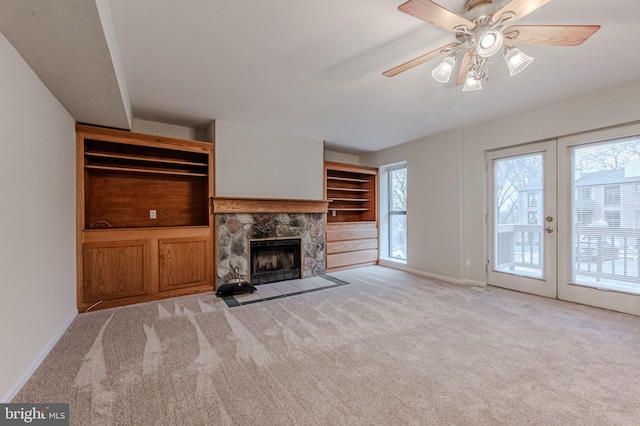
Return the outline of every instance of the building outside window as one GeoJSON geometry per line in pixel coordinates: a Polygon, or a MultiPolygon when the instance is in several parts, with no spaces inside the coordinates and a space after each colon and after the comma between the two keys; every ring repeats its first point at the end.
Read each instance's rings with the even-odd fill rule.
{"type": "Polygon", "coordinates": [[[407,212],[407,170],[406,165],[404,163],[388,170],[388,176],[389,222],[388,226],[389,230],[389,257],[403,260],[407,260],[407,222],[406,218],[407,212]]]}
{"type": "Polygon", "coordinates": [[[533,192],[532,193],[528,193],[528,207],[536,207],[538,206],[537,197],[537,193],[533,192]]]}

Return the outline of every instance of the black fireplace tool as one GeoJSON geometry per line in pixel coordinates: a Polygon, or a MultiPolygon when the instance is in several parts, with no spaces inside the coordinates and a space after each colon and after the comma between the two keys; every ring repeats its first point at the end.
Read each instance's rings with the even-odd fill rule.
{"type": "Polygon", "coordinates": [[[253,293],[257,289],[255,287],[240,277],[239,268],[237,267],[233,267],[234,278],[230,279],[227,283],[220,286],[216,292],[216,296],[221,297],[227,297],[239,294],[249,293],[253,293]]]}

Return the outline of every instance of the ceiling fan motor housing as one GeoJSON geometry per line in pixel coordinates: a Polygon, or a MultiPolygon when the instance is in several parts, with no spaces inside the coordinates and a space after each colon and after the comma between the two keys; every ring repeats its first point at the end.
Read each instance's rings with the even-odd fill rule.
{"type": "Polygon", "coordinates": [[[495,4],[491,1],[483,0],[467,0],[466,7],[466,12],[463,17],[478,24],[485,24],[489,23],[494,13],[500,9],[500,5],[495,4]]]}
{"type": "Polygon", "coordinates": [[[491,4],[494,2],[491,0],[467,0],[465,4],[465,9],[468,13],[471,10],[475,8],[484,5],[491,4]]]}

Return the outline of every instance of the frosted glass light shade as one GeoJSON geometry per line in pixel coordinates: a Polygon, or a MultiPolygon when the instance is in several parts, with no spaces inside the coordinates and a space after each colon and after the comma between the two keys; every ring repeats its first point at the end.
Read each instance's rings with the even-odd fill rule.
{"type": "Polygon", "coordinates": [[[504,38],[502,33],[498,31],[491,30],[481,35],[479,39],[478,45],[476,49],[477,53],[480,57],[487,58],[492,56],[502,49],[503,45],[503,40],[504,38]]]}
{"type": "Polygon", "coordinates": [[[481,79],[476,79],[473,72],[469,72],[467,75],[465,83],[463,88],[462,91],[474,91],[481,90],[482,88],[481,79]]]}
{"type": "Polygon", "coordinates": [[[505,61],[508,67],[510,75],[513,76],[519,73],[529,66],[534,59],[530,57],[521,52],[518,48],[513,48],[508,50],[504,56],[505,61]]]}
{"type": "Polygon", "coordinates": [[[447,56],[432,72],[432,77],[437,81],[441,83],[447,83],[449,80],[452,73],[453,68],[455,64],[455,60],[452,56],[447,56]]]}

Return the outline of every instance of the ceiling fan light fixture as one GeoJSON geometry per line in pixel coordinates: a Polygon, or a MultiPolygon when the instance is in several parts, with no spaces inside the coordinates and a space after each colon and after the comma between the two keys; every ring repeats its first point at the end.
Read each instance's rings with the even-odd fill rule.
{"type": "Polygon", "coordinates": [[[470,71],[467,75],[464,86],[462,90],[463,91],[477,91],[482,89],[482,87],[481,78],[478,78],[478,76],[474,71],[470,71]]]}
{"type": "Polygon", "coordinates": [[[510,75],[514,76],[522,71],[529,66],[533,62],[533,58],[523,53],[517,48],[506,48],[504,58],[509,70],[510,75]]]}
{"type": "Polygon", "coordinates": [[[480,57],[487,58],[492,56],[502,49],[503,45],[504,37],[500,31],[490,30],[483,33],[478,39],[478,43],[476,49],[477,52],[480,57]]]}
{"type": "Polygon", "coordinates": [[[441,83],[447,83],[449,80],[456,62],[454,56],[447,56],[432,72],[432,77],[437,81],[441,83]]]}

